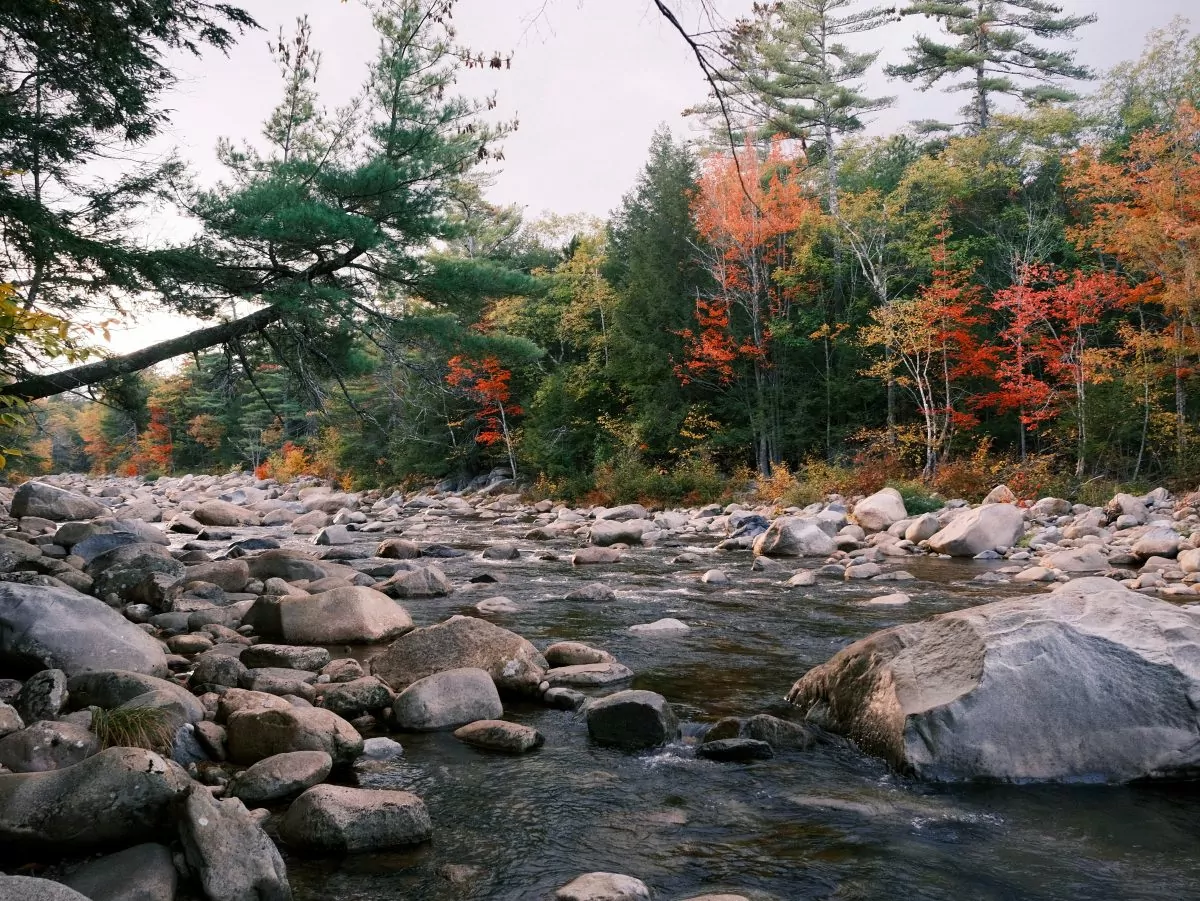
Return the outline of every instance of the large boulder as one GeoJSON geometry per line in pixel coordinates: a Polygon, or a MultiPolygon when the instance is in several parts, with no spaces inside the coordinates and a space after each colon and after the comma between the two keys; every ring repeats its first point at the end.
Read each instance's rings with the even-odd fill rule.
{"type": "Polygon", "coordinates": [[[181,767],[153,752],[137,748],[110,748],[66,769],[36,773],[0,775],[0,842],[7,852],[23,851],[32,854],[81,854],[96,849],[157,839],[173,828],[172,806],[185,794],[192,783],[181,767]]]}
{"type": "Polygon", "coordinates": [[[408,571],[398,571],[386,582],[379,589],[396,598],[419,598],[440,597],[452,593],[453,587],[442,569],[434,565],[428,565],[408,571]]]}
{"type": "Polygon", "coordinates": [[[70,722],[38,721],[21,731],[10,733],[0,740],[0,764],[17,773],[43,772],[71,767],[96,753],[99,749],[99,743],[95,735],[83,726],[70,722]]]}
{"type": "Polygon", "coordinates": [[[183,803],[179,825],[179,835],[189,867],[198,875],[208,901],[291,901],[292,896],[284,863],[275,845],[239,799],[216,800],[204,786],[193,784],[183,803]]]}
{"type": "Polygon", "coordinates": [[[256,522],[258,516],[247,509],[225,501],[217,500],[211,500],[197,505],[192,513],[192,517],[198,522],[205,526],[226,527],[235,527],[256,522]]]}
{"type": "Polygon", "coordinates": [[[869,532],[884,531],[897,522],[909,518],[902,495],[895,488],[887,487],[857,502],[853,509],[854,520],[865,530],[869,532]]]}
{"type": "Polygon", "coordinates": [[[93,901],[175,901],[178,878],[170,849],[163,844],[145,843],[85,863],[68,874],[63,880],[66,885],[93,901]]]}
{"type": "Polygon", "coordinates": [[[1193,700],[1200,694],[1200,614],[1133,592],[1106,578],[1081,578],[1046,594],[992,603],[881,631],[853,644],[797,681],[787,697],[813,722],[854,739],[862,747],[923,778],[942,781],[972,780],[1123,782],[1142,779],[1191,777],[1200,773],[1200,728],[1193,700]]]}
{"type": "Polygon", "coordinates": [[[1018,543],[1024,533],[1024,515],[1020,509],[1010,504],[993,503],[962,513],[928,540],[930,549],[938,553],[959,557],[973,557],[983,552],[1012,547],[1018,543]]]}
{"type": "Polygon", "coordinates": [[[12,876],[0,874],[0,901],[94,901],[71,888],[48,879],[20,876],[12,876]]]}
{"type": "Polygon", "coordinates": [[[447,670],[470,667],[486,670],[501,691],[516,694],[535,694],[547,668],[546,660],[533,644],[515,633],[478,618],[455,616],[442,623],[412,631],[393,642],[386,651],[371,661],[372,672],[397,691],[427,676],[447,670]]]}
{"type": "Polygon", "coordinates": [[[295,644],[371,643],[389,640],[412,630],[412,621],[406,609],[381,592],[362,586],[346,586],[311,595],[261,596],[242,620],[262,636],[295,644]]]}
{"type": "Polygon", "coordinates": [[[319,708],[298,708],[290,707],[278,709],[255,707],[240,710],[229,715],[226,722],[228,757],[235,763],[252,764],[271,756],[294,751],[323,751],[331,756],[335,766],[349,764],[362,753],[363,739],[351,724],[333,712],[319,708]]]}
{"type": "Polygon", "coordinates": [[[184,713],[186,721],[195,723],[205,719],[204,707],[195,696],[177,683],[143,674],[116,670],[104,670],[78,674],[68,679],[71,706],[76,709],[92,706],[108,709],[116,708],[151,692],[158,692],[172,699],[184,713]]]}
{"type": "Polygon", "coordinates": [[[256,806],[272,803],[289,798],[325,780],[331,772],[333,761],[329,754],[323,751],[296,751],[276,755],[263,759],[233,777],[228,786],[228,795],[238,798],[248,805],[256,806]]]}
{"type": "Polygon", "coordinates": [[[1109,568],[1108,561],[1098,545],[1090,544],[1079,547],[1064,549],[1053,553],[1044,558],[1042,565],[1068,573],[1103,572],[1109,568]]]}
{"type": "Polygon", "coordinates": [[[106,513],[108,508],[96,500],[38,481],[30,481],[21,485],[14,494],[11,506],[11,514],[14,518],[29,517],[39,517],[58,522],[92,519],[106,513]]]}
{"type": "Polygon", "coordinates": [[[596,700],[587,706],[587,724],[590,735],[598,743],[631,750],[655,747],[675,738],[678,732],[678,724],[675,714],[663,696],[653,692],[642,690],[625,690],[596,700]]]}
{"type": "Polygon", "coordinates": [[[773,522],[769,528],[755,539],[753,549],[756,556],[779,557],[823,557],[834,553],[838,549],[835,541],[816,520],[798,517],[780,517],[773,522]]]}
{"type": "Polygon", "coordinates": [[[397,696],[393,705],[394,721],[398,728],[419,731],[435,731],[453,728],[478,720],[496,719],[503,715],[503,707],[494,682],[487,671],[477,668],[459,668],[436,673],[412,683],[397,696]]]}
{"type": "Polygon", "coordinates": [[[153,638],[98,599],[64,589],[0,582],[0,671],[30,673],[52,668],[61,669],[69,676],[89,671],[118,669],[158,676],[167,676],[168,668],[162,646],[153,638]]]}
{"type": "Polygon", "coordinates": [[[618,543],[633,545],[641,544],[642,534],[655,528],[652,522],[644,519],[618,520],[603,519],[594,523],[589,532],[591,542],[595,545],[605,547],[618,543]]]}
{"type": "Polygon", "coordinates": [[[280,835],[289,845],[312,851],[331,853],[351,853],[383,850],[427,841],[432,833],[431,819],[422,799],[408,792],[378,789],[365,789],[331,785],[321,785],[309,789],[292,804],[280,825],[280,835]]]}

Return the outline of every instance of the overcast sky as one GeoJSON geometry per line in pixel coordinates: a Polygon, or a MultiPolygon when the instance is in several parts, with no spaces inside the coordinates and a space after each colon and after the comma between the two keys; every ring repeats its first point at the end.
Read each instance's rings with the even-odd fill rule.
{"type": "MultiPolygon", "coordinates": [[[[520,129],[507,140],[490,195],[494,202],[519,204],[534,216],[542,211],[606,215],[633,184],[655,127],[664,121],[682,138],[695,131],[681,110],[704,99],[707,86],[687,47],[647,0],[460,0],[454,15],[460,42],[477,50],[515,54],[512,70],[465,72],[459,87],[468,95],[497,94],[499,115],[519,117],[520,129]]],[[[327,107],[337,106],[360,88],[376,43],[365,10],[353,0],[241,0],[265,30],[247,35],[225,57],[215,53],[181,60],[180,84],[168,99],[173,122],[160,147],[176,146],[205,182],[221,177],[213,149],[219,136],[256,139],[262,122],[279,99],[280,78],[266,47],[282,26],[289,35],[298,16],[307,15],[323,59],[319,81],[327,107]]],[[[1196,0],[1061,0],[1069,13],[1097,13],[1100,21],[1081,30],[1075,45],[1080,61],[1101,70],[1139,54],[1147,32],[1196,7],[1196,0]]],[[[876,66],[868,85],[874,93],[899,95],[896,107],[876,117],[872,131],[892,131],[911,120],[949,115],[964,100],[934,91],[922,94],[902,84],[889,83],[876,66]]],[[[184,332],[188,323],[156,317],[114,334],[113,350],[120,352],[184,332]]],[[[901,61],[914,29],[929,29],[930,21],[915,17],[871,36],[882,48],[880,63],[901,61]]],[[[708,0],[721,15],[731,19],[749,9],[749,0],[708,0]]],[[[698,23],[699,0],[672,0],[689,26],[698,23]]],[[[166,236],[174,227],[166,220],[148,226],[149,237],[166,236]]]]}

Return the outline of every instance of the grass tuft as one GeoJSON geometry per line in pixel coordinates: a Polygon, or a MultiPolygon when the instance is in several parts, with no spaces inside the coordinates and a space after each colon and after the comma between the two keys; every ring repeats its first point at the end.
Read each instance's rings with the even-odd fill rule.
{"type": "Polygon", "coordinates": [[[169,752],[173,743],[175,730],[169,712],[156,707],[137,706],[115,708],[110,710],[94,707],[90,708],[92,713],[91,731],[96,735],[103,748],[118,747],[137,747],[161,753],[169,752]]]}

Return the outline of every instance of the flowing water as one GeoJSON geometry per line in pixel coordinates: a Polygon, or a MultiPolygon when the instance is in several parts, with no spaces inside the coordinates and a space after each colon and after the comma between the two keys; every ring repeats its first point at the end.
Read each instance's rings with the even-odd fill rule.
{"type": "MultiPolygon", "coordinates": [[[[541,750],[515,758],[463,746],[448,733],[396,736],[406,748],[402,760],[358,777],[362,785],[410,790],[424,798],[434,822],[434,841],[409,852],[287,860],[297,901],[543,899],[580,873],[597,870],[636,875],[665,901],[725,890],[759,899],[1004,899],[1200,899],[1200,790],[1176,784],[1150,787],[930,786],[912,782],[842,742],[743,765],[696,760],[693,743],[708,724],[723,716],[785,711],[784,695],[795,679],[845,645],[877,629],[1020,592],[1008,586],[970,584],[984,564],[902,558],[893,565],[914,572],[918,582],[865,584],[822,581],[811,589],[783,589],[787,573],[752,574],[748,553],[714,555],[697,571],[666,563],[684,548],[639,549],[617,566],[570,568],[566,543],[521,543],[523,559],[502,564],[470,557],[439,561],[456,584],[488,571],[504,580],[481,591],[405,603],[418,625],[432,624],[499,594],[519,603],[521,612],[488,618],[544,647],[555,640],[579,640],[608,650],[637,673],[631,687],[660,691],[673,704],[683,724],[683,739],[655,751],[630,755],[591,744],[582,714],[507,704],[507,718],[539,728],[547,742],[541,750]],[[563,595],[587,581],[604,581],[618,590],[616,603],[566,602],[563,595]],[[626,629],[670,615],[693,627],[685,636],[637,637],[626,629]],[[915,598],[907,607],[864,607],[854,602],[901,589],[915,598]],[[730,573],[730,586],[702,585],[698,572],[712,565],[730,573]],[[537,560],[544,551],[560,554],[561,561],[537,560]]],[[[490,542],[518,537],[528,526],[446,521],[411,537],[477,551],[490,542]]]]}

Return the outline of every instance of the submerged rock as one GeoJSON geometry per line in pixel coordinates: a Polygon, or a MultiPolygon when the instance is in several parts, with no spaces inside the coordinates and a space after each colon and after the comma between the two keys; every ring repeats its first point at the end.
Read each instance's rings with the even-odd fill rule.
{"type": "Polygon", "coordinates": [[[1123,782],[1145,779],[1200,776],[1200,728],[1192,701],[1200,691],[1200,614],[1127,590],[1109,579],[1082,578],[1047,594],[992,603],[885,630],[853,644],[797,681],[787,698],[813,721],[853,739],[866,749],[923,778],[942,781],[978,779],[1123,782]]]}

